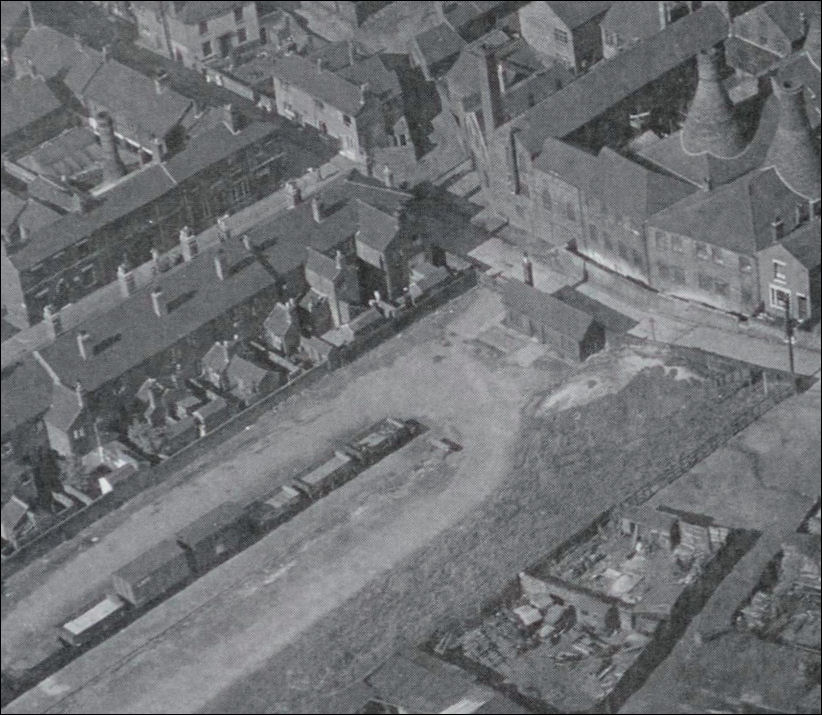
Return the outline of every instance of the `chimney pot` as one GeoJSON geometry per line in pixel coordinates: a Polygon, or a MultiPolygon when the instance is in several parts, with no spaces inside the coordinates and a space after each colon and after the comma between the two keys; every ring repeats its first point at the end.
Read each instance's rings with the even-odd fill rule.
{"type": "Polygon", "coordinates": [[[107,62],[110,58],[110,46],[106,43],[101,49],[101,57],[103,62],[107,62]]]}
{"type": "Polygon", "coordinates": [[[87,331],[81,331],[77,334],[76,341],[77,339],[78,352],[83,360],[87,360],[89,356],[89,346],[91,337],[87,331]]]}
{"type": "Polygon", "coordinates": [[[301,190],[298,183],[294,180],[289,180],[286,184],[287,191],[290,201],[289,208],[293,208],[302,201],[301,190]]]}
{"type": "Polygon", "coordinates": [[[247,234],[243,234],[242,239],[241,239],[244,247],[246,250],[251,251],[252,249],[252,245],[249,237],[247,234]]]}
{"type": "Polygon", "coordinates": [[[384,183],[387,188],[393,188],[394,184],[393,172],[387,164],[383,170],[383,177],[384,183]]]}
{"type": "Polygon", "coordinates": [[[341,270],[343,266],[343,256],[342,252],[338,249],[335,255],[335,265],[337,270],[341,270]]]}
{"type": "Polygon", "coordinates": [[[367,82],[360,85],[360,103],[361,105],[366,103],[370,90],[370,86],[367,82]]]}
{"type": "Polygon", "coordinates": [[[318,72],[322,72],[324,69],[324,58],[322,57],[318,57],[316,61],[316,64],[318,72]]]}
{"type": "Polygon", "coordinates": [[[163,299],[163,291],[159,288],[154,288],[151,292],[151,300],[154,313],[159,317],[164,316],[167,312],[167,307],[163,299]]]}
{"type": "Polygon", "coordinates": [[[129,297],[134,291],[136,287],[135,277],[132,271],[128,269],[125,264],[119,264],[117,271],[117,275],[122,297],[129,297]]]}

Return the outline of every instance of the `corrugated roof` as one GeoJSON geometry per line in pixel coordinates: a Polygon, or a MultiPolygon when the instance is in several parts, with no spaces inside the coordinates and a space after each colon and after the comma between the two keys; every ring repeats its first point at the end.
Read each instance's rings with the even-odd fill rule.
{"type": "Polygon", "coordinates": [[[805,203],[806,199],[791,191],[780,179],[776,171],[771,168],[752,172],[728,184],[710,192],[699,191],[649,219],[652,226],[683,235],[745,255],[751,255],[773,243],[771,224],[776,213],[784,206],[805,203]]]}
{"type": "Polygon", "coordinates": [[[170,273],[158,276],[156,284],[163,292],[162,302],[171,307],[168,314],[158,317],[153,311],[151,298],[147,291],[140,291],[105,313],[97,315],[58,337],[54,343],[41,351],[43,357],[66,384],[72,385],[79,381],[90,392],[114,380],[124,373],[177,342],[185,336],[274,285],[277,279],[257,261],[246,262],[248,255],[244,249],[238,249],[229,256],[228,263],[235,266],[222,281],[217,279],[214,266],[215,249],[204,251],[194,259],[170,273]],[[86,330],[91,336],[92,346],[106,346],[87,360],[80,356],[76,343],[77,332],[86,330]]]}
{"type": "Polygon", "coordinates": [[[167,87],[159,94],[156,89],[154,80],[114,60],[109,60],[102,65],[88,83],[82,93],[83,98],[103,107],[116,117],[126,117],[129,123],[161,139],[165,137],[179,122],[192,105],[192,101],[167,87]]]}
{"type": "Polygon", "coordinates": [[[691,58],[699,51],[712,47],[725,39],[728,31],[728,24],[723,14],[714,6],[708,6],[681,19],[655,35],[608,60],[600,62],[580,78],[527,111],[514,123],[523,129],[520,134],[524,145],[536,155],[547,136],[561,138],[580,128],[640,89],[691,58]]]}
{"type": "Polygon", "coordinates": [[[548,294],[520,282],[509,280],[502,280],[500,284],[500,291],[504,302],[513,310],[526,315],[536,322],[571,338],[578,342],[582,341],[594,321],[593,317],[568,305],[548,294]]]}
{"type": "Polygon", "coordinates": [[[4,140],[12,134],[47,116],[61,107],[61,103],[47,86],[45,81],[26,76],[21,78],[3,82],[0,86],[0,117],[2,136],[4,140]]]}

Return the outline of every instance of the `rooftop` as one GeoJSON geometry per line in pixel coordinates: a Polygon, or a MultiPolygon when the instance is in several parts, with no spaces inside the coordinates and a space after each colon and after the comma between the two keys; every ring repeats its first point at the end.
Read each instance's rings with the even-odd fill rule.
{"type": "Polygon", "coordinates": [[[30,61],[35,71],[47,79],[60,76],[68,88],[77,95],[81,93],[90,79],[102,63],[101,53],[45,25],[38,25],[28,31],[22,40],[20,46],[13,51],[12,56],[14,64],[20,70],[25,71],[30,61]]]}
{"type": "Polygon", "coordinates": [[[446,59],[456,56],[465,45],[464,40],[446,23],[442,23],[419,34],[414,38],[414,42],[424,60],[429,67],[446,59]]]}
{"type": "Polygon", "coordinates": [[[597,1],[551,0],[543,3],[549,6],[553,11],[570,29],[574,29],[607,12],[612,5],[617,3],[597,1]]]}
{"type": "Polygon", "coordinates": [[[728,249],[737,253],[749,255],[766,247],[773,242],[771,224],[778,209],[789,203],[795,204],[807,202],[804,198],[793,192],[782,182],[773,168],[751,172],[730,183],[708,192],[697,192],[651,218],[652,226],[728,249]]]}
{"type": "Polygon", "coordinates": [[[194,24],[227,14],[237,8],[252,4],[251,2],[234,0],[199,0],[195,2],[174,3],[183,7],[177,11],[177,16],[184,24],[194,24]]]}
{"type": "Polygon", "coordinates": [[[549,136],[561,138],[580,128],[637,91],[693,57],[698,51],[712,47],[725,39],[728,31],[728,22],[715,6],[708,6],[681,19],[644,41],[639,43],[610,59],[597,64],[587,73],[527,111],[516,121],[523,143],[535,154],[540,151],[545,138],[549,136]]]}
{"type": "Polygon", "coordinates": [[[44,417],[45,422],[63,431],[68,431],[72,426],[78,417],[83,411],[76,390],[58,383],[53,386],[52,401],[50,408],[44,417]]]}
{"type": "Polygon", "coordinates": [[[547,325],[558,332],[579,341],[583,339],[594,320],[590,315],[570,306],[558,299],[523,283],[511,280],[503,280],[499,285],[504,302],[513,309],[527,315],[539,323],[547,325]]]}
{"type": "Polygon", "coordinates": [[[63,106],[43,80],[30,77],[21,78],[2,82],[0,102],[0,121],[2,125],[2,139],[6,139],[18,131],[49,115],[63,106]]]}
{"type": "Polygon", "coordinates": [[[820,221],[818,218],[803,225],[791,233],[780,244],[803,265],[810,270],[820,268],[820,252],[822,248],[820,244],[820,221]]]}
{"type": "Polygon", "coordinates": [[[626,44],[646,39],[660,31],[660,14],[658,3],[635,0],[608,3],[611,5],[600,24],[602,28],[619,36],[626,44]]]}
{"type": "Polygon", "coordinates": [[[53,383],[48,374],[33,357],[29,356],[2,370],[2,398],[0,402],[0,415],[2,415],[2,433],[4,437],[18,427],[45,413],[51,407],[53,383]]]}

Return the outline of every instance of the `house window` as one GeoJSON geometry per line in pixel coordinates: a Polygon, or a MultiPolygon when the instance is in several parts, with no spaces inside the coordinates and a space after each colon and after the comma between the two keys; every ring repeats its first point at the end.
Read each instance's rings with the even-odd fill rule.
{"type": "Polygon", "coordinates": [[[699,272],[697,275],[697,280],[699,288],[706,291],[710,291],[713,286],[713,280],[709,275],[699,272]]]}
{"type": "Polygon", "coordinates": [[[238,23],[242,21],[243,19],[243,7],[239,7],[234,9],[233,13],[235,22],[238,23]]]}
{"type": "Polygon", "coordinates": [[[744,256],[739,256],[739,268],[740,272],[750,273],[754,269],[751,261],[748,257],[744,256]]]}
{"type": "Polygon", "coordinates": [[[797,318],[800,320],[804,320],[809,317],[808,304],[808,300],[806,296],[797,293],[797,318]]]}
{"type": "Polygon", "coordinates": [[[88,256],[91,252],[89,239],[86,239],[81,241],[76,244],[77,257],[81,259],[88,256]]]}
{"type": "Polygon", "coordinates": [[[610,251],[613,251],[613,244],[609,233],[605,231],[602,232],[603,241],[605,248],[610,251]]]}
{"type": "Polygon", "coordinates": [[[790,299],[790,292],[781,288],[773,286],[770,286],[770,304],[772,308],[784,310],[787,305],[789,305],[790,299]]]}
{"type": "Polygon", "coordinates": [[[619,256],[625,260],[628,260],[629,252],[627,247],[621,240],[618,244],[618,250],[619,256]]]}
{"type": "Polygon", "coordinates": [[[589,229],[590,240],[595,243],[598,242],[598,237],[597,228],[595,225],[591,225],[590,224],[589,229]]]}
{"type": "Polygon", "coordinates": [[[684,271],[681,267],[675,266],[672,269],[672,273],[674,282],[680,285],[686,285],[686,279],[684,271]]]}
{"type": "Polygon", "coordinates": [[[631,255],[632,261],[635,266],[642,268],[643,266],[643,260],[641,254],[636,250],[632,248],[631,255]]]}
{"type": "Polygon", "coordinates": [[[681,237],[676,235],[671,235],[671,250],[678,253],[684,253],[684,247],[683,242],[681,237]]]}
{"type": "Polygon", "coordinates": [[[208,25],[207,21],[201,21],[199,24],[199,34],[202,35],[206,35],[208,32],[208,25]]]}
{"type": "Polygon", "coordinates": [[[655,230],[655,243],[657,250],[667,250],[666,234],[659,230],[655,230]]]}
{"type": "Polygon", "coordinates": [[[743,286],[741,289],[741,299],[744,304],[747,305],[751,304],[754,300],[753,292],[751,288],[747,286],[743,286]]]}
{"type": "Polygon", "coordinates": [[[345,126],[351,126],[352,120],[350,116],[346,114],[343,114],[342,117],[343,122],[345,126]]]}
{"type": "Polygon", "coordinates": [[[723,297],[727,297],[729,293],[729,285],[727,282],[717,279],[714,282],[714,290],[716,294],[723,297]]]}
{"type": "Polygon", "coordinates": [[[84,436],[85,432],[83,427],[73,430],[73,438],[76,440],[82,439],[84,436]]]}
{"type": "Polygon", "coordinates": [[[572,202],[568,202],[566,206],[566,213],[568,220],[572,221],[576,221],[576,214],[574,205],[572,202]]]}
{"type": "Polygon", "coordinates": [[[702,260],[708,260],[709,254],[708,247],[703,243],[695,242],[695,253],[696,257],[702,260]]]}
{"type": "Polygon", "coordinates": [[[564,30],[555,27],[554,32],[554,38],[556,42],[563,44],[568,44],[568,33],[564,30]]]}
{"type": "Polygon", "coordinates": [[[666,264],[662,263],[657,263],[657,271],[660,278],[661,279],[666,281],[670,279],[671,273],[670,268],[666,264]]]}
{"type": "Polygon", "coordinates": [[[237,31],[238,44],[246,43],[247,39],[247,32],[245,28],[239,28],[237,31]]]}
{"type": "Polygon", "coordinates": [[[203,43],[201,48],[203,56],[206,57],[210,56],[212,53],[211,41],[207,41],[203,43]]]}
{"type": "Polygon", "coordinates": [[[713,261],[718,264],[723,264],[723,256],[722,251],[720,248],[713,246],[711,249],[711,256],[713,261]]]}
{"type": "Polygon", "coordinates": [[[783,281],[787,278],[784,272],[785,265],[782,261],[773,260],[772,264],[773,266],[773,279],[783,281]]]}
{"type": "Polygon", "coordinates": [[[551,194],[548,188],[545,188],[542,193],[542,202],[544,207],[548,212],[552,211],[552,199],[551,194]]]}

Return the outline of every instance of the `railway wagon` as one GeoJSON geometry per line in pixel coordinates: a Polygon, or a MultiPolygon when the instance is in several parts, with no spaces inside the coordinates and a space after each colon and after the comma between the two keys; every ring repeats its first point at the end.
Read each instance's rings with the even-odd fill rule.
{"type": "Polygon", "coordinates": [[[231,501],[223,503],[188,525],[176,534],[177,543],[185,550],[191,572],[198,575],[206,572],[242,549],[249,536],[250,528],[244,507],[231,501]]]}
{"type": "Polygon", "coordinates": [[[191,572],[186,552],[175,540],[166,539],[142,554],[114,574],[112,579],[115,592],[133,606],[139,607],[164,595],[181,585],[191,576],[191,572]]]}
{"type": "Polygon", "coordinates": [[[313,500],[320,498],[350,479],[356,474],[356,466],[351,457],[341,452],[335,452],[334,456],[325,463],[308,473],[294,480],[292,486],[303,492],[313,500]]]}
{"type": "Polygon", "coordinates": [[[348,443],[343,449],[344,453],[350,456],[366,466],[372,465],[390,453],[417,433],[416,427],[417,423],[412,420],[408,423],[388,416],[363,435],[348,443]]]}
{"type": "Polygon", "coordinates": [[[268,499],[264,501],[255,501],[247,507],[247,515],[251,527],[257,534],[264,534],[282,524],[310,503],[306,494],[289,485],[281,487],[268,499]]]}
{"type": "Polygon", "coordinates": [[[122,619],[126,612],[126,602],[118,596],[111,594],[95,605],[61,626],[58,630],[58,638],[67,645],[74,647],[80,647],[115,627],[122,619]]]}

